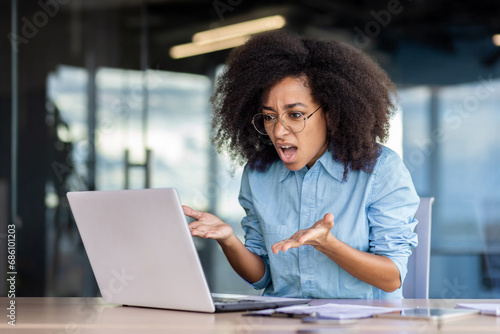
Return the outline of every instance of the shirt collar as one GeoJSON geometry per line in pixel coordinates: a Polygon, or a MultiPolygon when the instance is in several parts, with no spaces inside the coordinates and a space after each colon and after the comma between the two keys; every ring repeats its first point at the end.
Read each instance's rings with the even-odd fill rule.
{"type": "Polygon", "coordinates": [[[279,181],[282,182],[286,179],[291,172],[284,164],[280,159],[280,164],[281,168],[279,181]]]}
{"type": "MultiPolygon", "coordinates": [[[[320,163],[327,172],[333,177],[339,181],[343,181],[344,168],[343,164],[334,160],[332,156],[332,152],[330,147],[330,149],[326,150],[322,156],[316,161],[315,165],[320,163]]],[[[280,182],[284,181],[292,171],[291,171],[281,162],[280,182]]],[[[306,165],[302,168],[307,170],[306,165]]]]}
{"type": "Polygon", "coordinates": [[[343,164],[339,162],[334,160],[332,153],[331,148],[330,148],[320,157],[316,163],[321,163],[325,170],[333,177],[339,181],[343,181],[344,172],[344,168],[343,164]]]}

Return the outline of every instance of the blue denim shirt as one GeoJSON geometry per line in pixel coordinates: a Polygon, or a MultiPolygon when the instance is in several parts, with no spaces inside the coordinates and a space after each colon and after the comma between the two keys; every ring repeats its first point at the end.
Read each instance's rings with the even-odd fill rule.
{"type": "Polygon", "coordinates": [[[245,247],[265,260],[265,274],[261,280],[252,284],[257,289],[265,289],[263,295],[312,298],[372,298],[377,299],[402,298],[402,287],[391,293],[387,293],[352,276],[324,254],[308,245],[273,254],[271,248],[273,244],[289,237],[298,230],[309,228],[327,213],[333,213],[335,224],[331,231],[336,238],[358,250],[388,257],[396,264],[403,282],[407,272],[407,263],[412,247],[417,246],[417,235],[413,232],[417,222],[413,217],[420,202],[409,173],[397,154],[386,147],[383,148],[372,173],[350,170],[346,181],[343,181],[343,165],[333,160],[331,151],[327,151],[310,169],[306,167],[296,172],[288,170],[281,161],[274,162],[265,172],[259,172],[246,166],[243,173],[239,200],[246,213],[241,224],[245,233],[245,247]]]}

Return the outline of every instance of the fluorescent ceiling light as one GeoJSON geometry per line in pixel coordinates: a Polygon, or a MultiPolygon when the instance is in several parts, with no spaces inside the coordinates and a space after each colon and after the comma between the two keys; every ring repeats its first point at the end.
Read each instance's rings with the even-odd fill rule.
{"type": "Polygon", "coordinates": [[[493,35],[492,39],[494,44],[499,47],[500,47],[500,34],[496,34],[494,35],[493,35]]]}
{"type": "Polygon", "coordinates": [[[239,23],[197,33],[192,38],[193,42],[172,47],[169,52],[171,57],[175,59],[183,58],[206,53],[237,47],[245,43],[250,37],[250,35],[265,31],[280,29],[286,25],[286,21],[284,17],[280,15],[267,17],[239,23]]]}
{"type": "Polygon", "coordinates": [[[265,31],[280,29],[285,26],[286,22],[285,18],[280,15],[273,16],[257,19],[235,24],[200,32],[193,35],[193,43],[203,44],[210,43],[230,38],[249,35],[265,31]]]}
{"type": "Polygon", "coordinates": [[[208,44],[199,44],[191,43],[179,45],[175,46],[171,48],[169,53],[172,58],[177,59],[193,56],[231,48],[236,47],[245,43],[251,36],[242,36],[238,37],[224,40],[208,44]]]}

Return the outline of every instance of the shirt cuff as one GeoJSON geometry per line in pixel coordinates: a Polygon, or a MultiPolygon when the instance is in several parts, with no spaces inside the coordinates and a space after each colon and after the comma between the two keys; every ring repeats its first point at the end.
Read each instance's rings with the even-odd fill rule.
{"type": "Polygon", "coordinates": [[[405,278],[408,270],[407,267],[408,258],[404,258],[392,257],[388,256],[389,259],[392,260],[398,269],[400,276],[401,284],[399,288],[397,289],[401,289],[404,283],[405,278]]]}
{"type": "Polygon", "coordinates": [[[247,282],[251,285],[257,290],[261,290],[265,288],[270,284],[271,280],[270,270],[268,260],[269,262],[269,260],[261,256],[264,262],[265,266],[265,272],[263,276],[259,281],[253,283],[247,282]]]}

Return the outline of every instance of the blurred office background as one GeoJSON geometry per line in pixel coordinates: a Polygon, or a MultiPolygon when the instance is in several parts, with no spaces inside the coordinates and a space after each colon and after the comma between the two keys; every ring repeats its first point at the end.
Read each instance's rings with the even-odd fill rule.
{"type": "MultiPolygon", "coordinates": [[[[433,214],[430,296],[434,298],[499,298],[500,289],[500,47],[494,44],[494,34],[500,34],[500,2],[491,0],[348,0],[303,0],[299,1],[249,0],[43,0],[37,1],[3,0],[0,15],[0,74],[0,278],[6,271],[6,225],[16,220],[17,264],[17,296],[96,296],[98,290],[65,196],[69,190],[102,190],[153,187],[177,187],[183,203],[221,215],[243,237],[239,223],[243,215],[237,199],[241,169],[212,148],[209,137],[210,113],[209,101],[215,78],[230,50],[240,37],[195,44],[194,49],[205,49],[207,53],[183,57],[171,47],[192,42],[195,33],[271,16],[271,23],[259,23],[259,27],[268,27],[277,22],[281,29],[305,35],[345,41],[365,51],[381,64],[398,86],[401,110],[394,120],[389,145],[401,155],[410,171],[420,196],[436,197],[433,214]],[[226,49],[217,50],[217,44],[225,44],[226,49]],[[17,21],[17,33],[11,24],[17,21]]],[[[195,240],[212,290],[216,292],[257,293],[233,273],[215,242],[195,240]]],[[[5,296],[5,279],[0,279],[0,289],[5,296]]]]}

